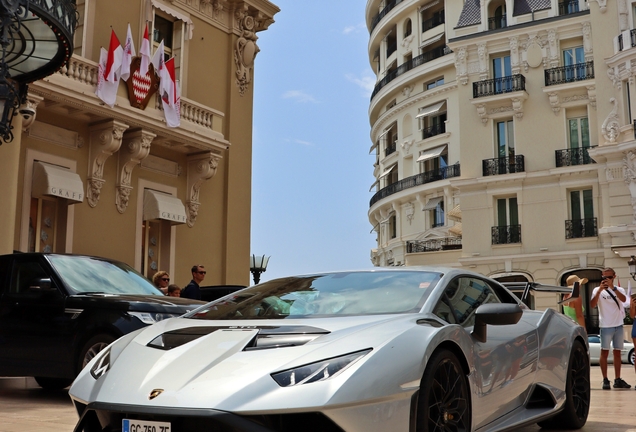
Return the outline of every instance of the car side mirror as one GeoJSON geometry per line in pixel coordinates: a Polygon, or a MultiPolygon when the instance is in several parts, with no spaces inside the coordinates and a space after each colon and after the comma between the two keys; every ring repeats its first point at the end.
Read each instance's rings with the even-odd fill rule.
{"type": "Polygon", "coordinates": [[[55,287],[54,287],[50,278],[38,278],[31,281],[29,286],[29,290],[32,291],[46,292],[55,291],[55,287]]]}
{"type": "Polygon", "coordinates": [[[487,336],[487,325],[507,325],[516,324],[521,318],[523,312],[519,304],[495,303],[480,305],[475,312],[475,321],[473,331],[471,334],[475,339],[482,343],[486,342],[487,336]]]}

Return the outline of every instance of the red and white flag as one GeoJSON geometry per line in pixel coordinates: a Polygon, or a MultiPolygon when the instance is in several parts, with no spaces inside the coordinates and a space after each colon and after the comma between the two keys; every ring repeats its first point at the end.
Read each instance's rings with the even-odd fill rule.
{"type": "Polygon", "coordinates": [[[123,54],[123,50],[115,33],[111,29],[111,36],[110,45],[108,51],[101,47],[98,77],[98,81],[96,94],[101,100],[112,108],[115,104],[119,83],[123,54]]]}
{"type": "Polygon", "coordinates": [[[155,72],[161,80],[162,75],[162,71],[164,67],[165,62],[164,45],[163,40],[162,40],[156,50],[152,57],[151,63],[153,64],[155,72]]]}
{"type": "Polygon", "coordinates": [[[140,54],[141,60],[140,65],[139,72],[142,77],[145,77],[147,73],[151,58],[150,45],[148,33],[148,25],[146,24],[145,30],[140,49],[140,54]]]}
{"type": "Polygon", "coordinates": [[[180,92],[175,72],[174,61],[174,56],[165,63],[161,73],[160,92],[165,117],[167,126],[175,128],[180,126],[180,92]]]}
{"type": "Polygon", "coordinates": [[[132,58],[136,56],[136,52],[134,46],[130,24],[128,24],[127,35],[123,49],[122,63],[121,70],[121,79],[125,81],[129,80],[130,74],[130,67],[132,62],[132,58]]]}

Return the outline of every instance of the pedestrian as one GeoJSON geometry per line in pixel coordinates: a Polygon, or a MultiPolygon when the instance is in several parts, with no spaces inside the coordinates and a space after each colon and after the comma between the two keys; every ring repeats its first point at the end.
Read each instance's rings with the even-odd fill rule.
{"type": "Polygon", "coordinates": [[[169,274],[165,271],[157,271],[153,276],[152,281],[155,287],[161,290],[163,294],[168,294],[168,287],[170,280],[169,274]]]}
{"type": "MultiPolygon", "coordinates": [[[[582,297],[579,296],[578,298],[569,302],[563,304],[563,311],[565,315],[569,317],[580,325],[584,328],[586,327],[582,303],[582,297]]],[[[571,275],[566,279],[566,283],[569,288],[573,288],[574,285],[577,281],[579,284],[582,293],[582,286],[588,282],[588,278],[580,278],[575,275],[571,275]]],[[[567,300],[572,295],[569,293],[564,295],[563,300],[567,300]]]]}
{"type": "Polygon", "coordinates": [[[180,297],[181,295],[181,289],[178,285],[174,284],[170,284],[168,287],[167,291],[167,295],[169,296],[176,297],[180,297]]]}
{"type": "MultiPolygon", "coordinates": [[[[631,334],[634,345],[636,345],[636,293],[632,293],[631,295],[630,302],[630,318],[631,316],[633,322],[632,325],[632,329],[631,334]]],[[[636,361],[635,363],[635,372],[636,370],[636,361]]],[[[636,387],[635,385],[635,389],[636,391],[636,387]]]]}
{"type": "Polygon", "coordinates": [[[601,340],[601,350],[599,362],[603,378],[602,388],[605,390],[610,390],[610,382],[607,377],[607,363],[610,346],[611,345],[613,349],[613,358],[615,377],[613,388],[631,388],[631,386],[620,377],[621,371],[621,352],[624,340],[623,325],[625,315],[624,304],[626,300],[625,291],[620,287],[616,287],[613,282],[615,278],[615,271],[611,268],[607,267],[602,270],[601,282],[600,286],[594,288],[590,302],[591,307],[598,307],[599,320],[601,340]]]}
{"type": "Polygon", "coordinates": [[[191,270],[192,274],[192,279],[190,283],[181,291],[181,297],[186,298],[197,300],[201,300],[200,284],[204,280],[206,273],[204,266],[200,265],[194,265],[191,270]]]}

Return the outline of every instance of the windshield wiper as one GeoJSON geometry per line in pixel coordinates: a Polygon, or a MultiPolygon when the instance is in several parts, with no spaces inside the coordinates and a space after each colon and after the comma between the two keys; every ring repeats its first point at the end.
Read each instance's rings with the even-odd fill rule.
{"type": "Polygon", "coordinates": [[[101,291],[94,291],[90,292],[78,292],[77,295],[91,295],[102,294],[106,294],[105,292],[101,291]]]}

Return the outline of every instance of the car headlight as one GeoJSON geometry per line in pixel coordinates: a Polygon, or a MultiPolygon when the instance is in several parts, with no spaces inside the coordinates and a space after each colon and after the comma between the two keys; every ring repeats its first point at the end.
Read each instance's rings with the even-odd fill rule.
{"type": "Polygon", "coordinates": [[[182,316],[179,314],[162,313],[142,312],[130,312],[129,310],[128,314],[132,316],[137,318],[145,324],[153,324],[165,319],[167,319],[182,316]]]}
{"type": "Polygon", "coordinates": [[[91,375],[97,380],[107,372],[110,368],[110,347],[99,354],[97,359],[93,365],[90,371],[91,375]]]}
{"type": "Polygon", "coordinates": [[[272,378],[282,387],[288,387],[326,380],[335,377],[344,371],[365,355],[372,351],[372,349],[360,351],[302,366],[284,371],[271,374],[272,378]]]}

